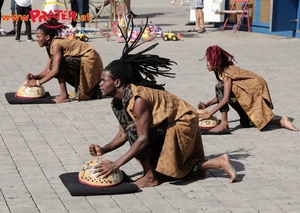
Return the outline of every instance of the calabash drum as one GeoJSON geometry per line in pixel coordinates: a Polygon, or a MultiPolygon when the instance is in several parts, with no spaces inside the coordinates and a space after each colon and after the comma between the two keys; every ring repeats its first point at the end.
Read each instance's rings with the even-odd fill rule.
{"type": "Polygon", "coordinates": [[[105,159],[96,158],[92,160],[85,163],[80,172],[79,171],[78,179],[80,183],[95,187],[104,187],[113,186],[119,184],[123,181],[123,175],[120,169],[119,169],[107,176],[101,176],[97,177],[98,173],[94,173],[94,167],[99,164],[103,161],[105,161],[105,159]]]}
{"type": "MultiPolygon", "coordinates": [[[[218,125],[218,120],[215,116],[211,116],[209,119],[201,120],[201,122],[199,118],[199,125],[200,129],[209,130],[213,128],[218,125]]],[[[199,109],[198,111],[197,109],[197,113],[200,114],[205,113],[208,111],[199,109]]]]}
{"type": "Polygon", "coordinates": [[[26,98],[31,99],[40,98],[44,96],[45,94],[45,90],[43,86],[37,86],[29,87],[25,86],[26,84],[26,82],[24,82],[18,89],[16,96],[19,98],[26,98]]]}

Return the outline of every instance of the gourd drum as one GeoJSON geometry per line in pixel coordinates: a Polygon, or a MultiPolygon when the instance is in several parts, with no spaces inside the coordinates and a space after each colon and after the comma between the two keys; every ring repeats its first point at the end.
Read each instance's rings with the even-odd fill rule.
{"type": "Polygon", "coordinates": [[[32,87],[26,86],[25,87],[26,83],[25,81],[18,89],[16,95],[16,97],[21,98],[34,99],[43,97],[45,94],[45,90],[43,86],[34,86],[32,87]]]}
{"type": "MultiPolygon", "coordinates": [[[[209,130],[213,128],[218,125],[218,120],[215,116],[211,116],[209,119],[201,120],[201,122],[199,118],[199,128],[205,130],[209,130]]],[[[198,109],[197,112],[199,114],[205,113],[207,112],[206,110],[198,109]]]]}
{"type": "Polygon", "coordinates": [[[105,159],[96,158],[92,160],[85,163],[78,175],[78,179],[80,183],[95,187],[104,187],[113,186],[119,184],[123,181],[123,175],[121,170],[119,169],[109,175],[105,176],[101,176],[97,177],[98,173],[94,173],[94,167],[99,164],[103,161],[105,161],[105,159]]]}

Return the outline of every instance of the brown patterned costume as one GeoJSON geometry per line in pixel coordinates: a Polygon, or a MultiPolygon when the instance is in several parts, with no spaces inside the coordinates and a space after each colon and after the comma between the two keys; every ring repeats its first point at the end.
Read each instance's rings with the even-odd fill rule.
{"type": "Polygon", "coordinates": [[[152,115],[152,123],[150,129],[150,145],[141,153],[137,157],[137,159],[150,159],[156,171],[165,175],[176,178],[181,178],[187,175],[193,168],[196,162],[200,160],[204,162],[205,159],[202,140],[198,124],[199,119],[196,110],[186,102],[174,95],[163,90],[159,90],[141,86],[137,86],[130,84],[125,90],[122,101],[115,99],[112,102],[112,107],[116,116],[127,135],[130,143],[134,143],[137,136],[136,129],[136,121],[133,112],[133,108],[136,97],[140,97],[147,101],[151,109],[152,115]]]}
{"type": "MultiPolygon", "coordinates": [[[[242,126],[244,121],[245,127],[247,122],[245,120],[249,117],[256,127],[260,130],[265,127],[274,116],[273,111],[272,113],[273,106],[268,88],[267,83],[263,78],[250,71],[242,69],[233,65],[231,65],[221,73],[218,74],[217,78],[219,82],[216,86],[216,95],[219,101],[223,98],[223,77],[226,76],[232,79],[232,86],[230,95],[231,99],[229,103],[238,113],[241,117],[242,126]]],[[[226,105],[219,110],[224,112],[229,110],[228,105],[226,105]]]]}
{"type": "Polygon", "coordinates": [[[101,73],[103,70],[103,66],[101,58],[97,51],[96,51],[88,44],[84,42],[76,40],[72,40],[58,37],[54,37],[51,43],[50,47],[50,51],[48,54],[51,60],[51,69],[53,60],[52,47],[58,43],[63,49],[63,58],[60,67],[59,74],[55,77],[61,77],[65,79],[67,83],[75,87],[75,92],[79,91],[78,99],[79,101],[84,100],[88,100],[92,98],[101,98],[101,93],[99,90],[99,83],[101,79],[101,73]]]}

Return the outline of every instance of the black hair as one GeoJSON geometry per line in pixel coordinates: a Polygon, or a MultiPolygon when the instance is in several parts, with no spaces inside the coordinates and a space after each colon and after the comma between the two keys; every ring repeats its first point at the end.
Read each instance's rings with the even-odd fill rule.
{"type": "Polygon", "coordinates": [[[43,31],[45,35],[49,35],[51,39],[55,37],[55,36],[59,36],[61,30],[64,26],[63,24],[58,22],[56,19],[52,18],[53,19],[49,19],[46,23],[40,24],[37,28],[37,30],[39,30],[43,31]]]}
{"type": "Polygon", "coordinates": [[[157,84],[155,78],[159,75],[174,78],[176,73],[171,73],[168,71],[172,70],[170,66],[177,63],[167,58],[164,58],[157,55],[149,54],[144,54],[147,52],[155,48],[159,43],[154,44],[147,48],[135,54],[129,54],[132,50],[146,42],[139,43],[141,38],[148,23],[148,17],[145,26],[141,27],[138,35],[136,39],[129,45],[130,41],[129,41],[134,29],[133,21],[132,17],[127,23],[126,33],[131,25],[131,30],[128,36],[123,33],[122,29],[118,26],[120,30],[125,41],[125,45],[122,52],[122,56],[118,59],[113,61],[105,67],[105,71],[110,71],[111,77],[115,79],[119,79],[126,84],[130,84],[131,83],[137,85],[145,86],[158,89],[164,89],[164,84],[157,84]]]}

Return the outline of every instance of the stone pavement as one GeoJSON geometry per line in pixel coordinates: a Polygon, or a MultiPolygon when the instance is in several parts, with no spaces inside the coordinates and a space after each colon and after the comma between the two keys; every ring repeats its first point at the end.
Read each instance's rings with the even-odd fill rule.
{"type": "MultiPolygon", "coordinates": [[[[0,36],[0,43],[0,102],[0,164],[2,169],[0,175],[0,213],[53,213],[68,212],[72,213],[83,212],[87,213],[100,212],[118,213],[123,212],[143,213],[148,212],[233,212],[240,213],[268,212],[272,213],[300,211],[300,184],[299,167],[300,163],[299,132],[292,132],[284,129],[268,128],[261,132],[254,128],[244,129],[239,127],[237,115],[232,109],[229,114],[230,126],[233,130],[233,134],[224,136],[202,135],[207,158],[225,153],[229,154],[237,171],[238,177],[236,183],[228,184],[228,176],[217,170],[209,170],[206,178],[192,178],[178,182],[167,182],[152,188],[146,188],[135,194],[104,196],[72,197],[59,179],[59,174],[79,171],[84,163],[92,158],[87,151],[89,143],[106,144],[115,136],[118,124],[110,108],[110,99],[82,102],[73,101],[68,103],[54,105],[9,105],[3,95],[7,92],[15,92],[21,83],[25,81],[25,73],[38,73],[44,68],[47,56],[45,49],[26,41],[26,36],[22,36],[23,42],[15,43],[12,36],[0,36]]],[[[133,11],[139,15],[137,22],[145,21],[147,15],[152,22],[165,29],[182,32],[183,41],[165,42],[160,38],[142,45],[145,47],[155,42],[160,43],[152,52],[172,59],[179,64],[172,69],[176,74],[176,79],[158,78],[159,83],[165,82],[167,90],[181,97],[196,107],[199,100],[206,101],[214,96],[215,76],[207,71],[205,62],[199,62],[208,46],[216,44],[233,54],[241,67],[251,70],[264,77],[267,81],[275,107],[274,111],[276,115],[288,115],[296,126],[300,127],[300,98],[296,93],[300,90],[299,57],[300,40],[252,33],[228,31],[221,33],[219,29],[208,27],[205,34],[185,33],[190,28],[184,25],[189,19],[189,5],[180,6],[178,1],[174,7],[167,1],[154,0],[152,1],[132,1],[133,11]]],[[[105,65],[120,56],[123,45],[113,41],[108,41],[99,35],[91,36],[90,44],[100,53],[105,65]]],[[[135,159],[120,168],[134,179],[141,174],[142,169],[135,159]]],[[[59,89],[56,80],[52,80],[43,86],[53,95],[58,95],[59,89]]],[[[111,160],[116,159],[128,149],[127,145],[105,156],[111,160]]],[[[5,1],[1,14],[9,13],[9,1],[5,1]]],[[[13,25],[9,22],[1,22],[4,29],[9,31],[13,25]]],[[[100,20],[103,25],[107,19],[107,10],[100,20]]],[[[39,8],[41,3],[35,0],[33,8],[39,8]]],[[[38,26],[34,23],[33,30],[38,26]]]]}

